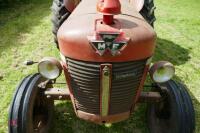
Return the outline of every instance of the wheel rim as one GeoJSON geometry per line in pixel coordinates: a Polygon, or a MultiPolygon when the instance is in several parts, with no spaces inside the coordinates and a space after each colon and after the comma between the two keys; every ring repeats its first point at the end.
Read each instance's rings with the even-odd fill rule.
{"type": "Polygon", "coordinates": [[[173,96],[170,95],[169,92],[165,92],[164,94],[165,94],[163,101],[162,101],[159,103],[152,105],[151,104],[152,108],[150,110],[151,128],[158,133],[174,133],[174,131],[178,131],[175,129],[177,129],[176,116],[177,115],[175,109],[175,103],[173,101],[173,96]]]}
{"type": "Polygon", "coordinates": [[[40,132],[38,133],[45,131],[46,126],[48,125],[49,117],[49,110],[48,106],[47,99],[46,99],[40,94],[39,93],[35,100],[32,114],[32,120],[33,128],[34,132],[40,132]]]}

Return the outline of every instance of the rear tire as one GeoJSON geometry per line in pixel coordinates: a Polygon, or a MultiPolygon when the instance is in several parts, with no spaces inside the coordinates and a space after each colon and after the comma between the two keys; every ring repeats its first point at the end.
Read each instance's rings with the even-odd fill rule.
{"type": "MultiPolygon", "coordinates": [[[[64,1],[67,3],[66,1],[69,1],[67,0],[53,0],[53,3],[51,8],[52,12],[52,16],[51,20],[53,25],[52,30],[52,32],[54,36],[54,41],[58,49],[59,49],[58,41],[57,36],[57,34],[58,30],[65,20],[70,16],[71,12],[66,9],[64,3],[64,1]]],[[[78,1],[76,0],[75,0],[76,2],[78,1]]]]}
{"type": "Polygon", "coordinates": [[[54,106],[53,100],[47,99],[44,95],[44,89],[39,88],[38,85],[42,82],[46,80],[38,74],[33,74],[35,75],[28,76],[25,78],[23,80],[17,88],[12,102],[11,105],[9,115],[9,120],[8,125],[9,133],[48,133],[51,126],[53,116],[53,112],[54,106]]]}
{"type": "Polygon", "coordinates": [[[156,18],[154,12],[156,8],[154,5],[154,0],[144,0],[144,5],[141,11],[140,12],[140,13],[151,26],[154,27],[154,23],[156,20],[156,18]]]}
{"type": "Polygon", "coordinates": [[[162,102],[151,104],[148,107],[147,115],[148,125],[151,133],[193,133],[195,129],[195,115],[193,106],[192,101],[189,95],[185,86],[172,80],[162,84],[158,84],[158,86],[156,90],[160,92],[163,98],[162,102]]]}
{"type": "Polygon", "coordinates": [[[63,23],[69,16],[72,13],[70,12],[66,9],[64,4],[64,0],[53,0],[53,3],[51,8],[52,10],[52,18],[51,20],[53,25],[52,32],[54,36],[54,40],[57,47],[58,48],[59,48],[58,44],[57,35],[58,30],[63,23]]]}

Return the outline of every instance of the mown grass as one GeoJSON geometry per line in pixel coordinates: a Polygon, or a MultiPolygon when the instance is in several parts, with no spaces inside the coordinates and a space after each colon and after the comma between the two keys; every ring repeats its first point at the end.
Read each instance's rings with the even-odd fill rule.
{"type": "MultiPolygon", "coordinates": [[[[23,65],[23,62],[28,59],[36,61],[40,60],[44,56],[58,56],[58,51],[53,45],[53,38],[51,33],[50,12],[49,8],[51,4],[51,0],[45,0],[45,1],[36,3],[36,2],[29,4],[17,6],[7,9],[0,10],[0,133],[7,133],[7,120],[9,105],[16,86],[23,77],[29,74],[36,72],[37,70],[36,66],[27,67],[23,65]]],[[[170,0],[166,1],[160,0],[155,0],[157,8],[156,12],[157,20],[155,27],[158,36],[156,53],[154,57],[154,61],[161,60],[168,60],[175,64],[176,68],[176,80],[184,82],[188,87],[194,103],[196,115],[196,133],[200,132],[200,88],[199,90],[200,82],[200,42],[200,0],[183,0],[179,1],[175,0],[170,0]]],[[[129,120],[115,124],[114,124],[109,128],[86,122],[75,117],[72,107],[71,102],[56,102],[54,122],[55,133],[63,133],[67,132],[72,133],[105,133],[148,133],[146,122],[145,111],[146,107],[145,105],[139,106],[133,116],[129,120]]]]}

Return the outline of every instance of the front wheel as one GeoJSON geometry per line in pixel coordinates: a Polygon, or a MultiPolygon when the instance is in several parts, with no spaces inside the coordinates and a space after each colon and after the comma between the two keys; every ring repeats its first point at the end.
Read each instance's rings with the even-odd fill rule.
{"type": "Polygon", "coordinates": [[[165,83],[161,84],[157,84],[157,86],[156,91],[160,92],[163,98],[164,99],[160,102],[155,104],[151,104],[148,106],[147,115],[148,125],[151,133],[193,133],[195,128],[195,117],[194,110],[190,96],[187,91],[186,87],[180,83],[171,80],[165,83]]]}
{"type": "Polygon", "coordinates": [[[46,80],[42,76],[38,74],[33,74],[35,75],[28,76],[25,78],[23,80],[17,88],[12,102],[11,105],[9,115],[9,121],[8,123],[9,133],[48,133],[52,121],[53,111],[54,105],[53,100],[47,99],[44,95],[44,89],[39,88],[38,85],[46,80]]]}

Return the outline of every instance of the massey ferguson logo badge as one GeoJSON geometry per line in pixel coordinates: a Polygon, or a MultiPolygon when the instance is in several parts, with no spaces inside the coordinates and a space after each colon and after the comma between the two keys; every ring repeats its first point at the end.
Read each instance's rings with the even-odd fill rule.
{"type": "Polygon", "coordinates": [[[107,33],[104,32],[100,33],[99,32],[100,40],[95,40],[88,37],[89,40],[92,45],[97,51],[98,54],[102,56],[104,54],[106,50],[109,50],[113,56],[120,54],[120,50],[124,48],[127,45],[128,39],[123,39],[123,41],[117,41],[115,40],[119,37],[120,33],[107,33]]]}

